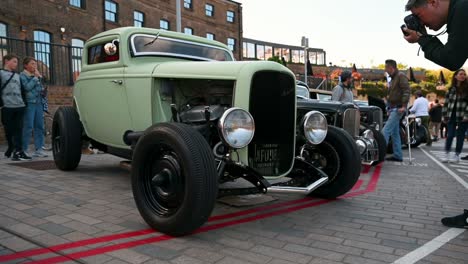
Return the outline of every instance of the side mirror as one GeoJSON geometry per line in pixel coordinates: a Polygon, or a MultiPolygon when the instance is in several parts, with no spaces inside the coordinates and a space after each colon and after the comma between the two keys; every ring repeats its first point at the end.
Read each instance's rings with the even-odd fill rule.
{"type": "Polygon", "coordinates": [[[116,44],[117,42],[118,44],[119,40],[115,39],[113,41],[104,45],[104,49],[105,53],[109,56],[115,55],[118,51],[118,48],[116,44]]]}

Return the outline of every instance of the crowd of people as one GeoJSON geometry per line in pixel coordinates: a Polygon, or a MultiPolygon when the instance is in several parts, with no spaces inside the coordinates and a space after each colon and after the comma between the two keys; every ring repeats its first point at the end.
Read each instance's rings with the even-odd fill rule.
{"type": "Polygon", "coordinates": [[[3,57],[4,64],[4,68],[0,70],[0,92],[1,98],[0,102],[1,112],[1,121],[4,127],[5,135],[8,144],[8,148],[4,154],[6,158],[10,158],[14,161],[30,160],[34,157],[47,157],[47,154],[43,151],[44,143],[44,111],[46,106],[44,98],[45,90],[42,81],[42,76],[37,68],[37,62],[35,58],[31,57],[24,58],[23,63],[24,70],[21,73],[17,74],[19,59],[16,55],[10,54],[3,57]],[[27,154],[29,145],[32,138],[34,138],[34,151],[31,156],[27,154]]]}

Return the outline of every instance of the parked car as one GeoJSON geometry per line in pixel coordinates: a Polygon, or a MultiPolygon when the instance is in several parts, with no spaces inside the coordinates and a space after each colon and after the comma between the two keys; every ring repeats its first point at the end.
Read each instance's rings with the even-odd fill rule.
{"type": "MultiPolygon", "coordinates": [[[[314,149],[337,136],[329,129],[325,116],[318,111],[307,111],[299,116],[296,112],[296,84],[293,72],[276,62],[235,62],[231,51],[224,44],[202,38],[174,32],[145,28],[128,27],[110,30],[96,35],[86,42],[83,52],[82,71],[74,87],[74,107],[60,107],[54,115],[52,134],[54,161],[58,168],[65,171],[76,169],[80,162],[82,140],[89,141],[93,147],[110,154],[131,160],[131,178],[133,194],[138,210],[148,225],[161,232],[176,236],[189,234],[207,221],[219,196],[274,192],[299,193],[329,198],[334,198],[349,191],[358,179],[355,175],[328,176],[313,159],[317,154],[314,149]],[[252,188],[227,189],[219,187],[224,183],[242,179],[252,184],[252,188]]],[[[347,136],[343,142],[351,141],[347,136]]]]}
{"type": "MultiPolygon", "coordinates": [[[[314,104],[320,104],[313,107],[325,114],[330,125],[336,126],[345,129],[354,139],[359,149],[362,164],[369,165],[375,165],[385,160],[386,152],[386,143],[384,138],[380,131],[382,127],[382,113],[379,107],[372,106],[368,106],[349,103],[331,102],[332,92],[323,90],[313,89],[309,89],[310,99],[314,99],[319,101],[314,104]],[[352,115],[344,113],[353,113],[352,115]]],[[[299,82],[298,86],[305,87],[305,83],[299,82]]]]}

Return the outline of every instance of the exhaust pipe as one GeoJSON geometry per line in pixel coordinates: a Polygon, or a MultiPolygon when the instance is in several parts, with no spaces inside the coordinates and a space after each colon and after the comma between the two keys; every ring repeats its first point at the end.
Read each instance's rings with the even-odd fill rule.
{"type": "Polygon", "coordinates": [[[129,146],[133,146],[144,133],[145,132],[136,132],[129,130],[125,132],[123,138],[124,143],[129,146]]]}
{"type": "Polygon", "coordinates": [[[311,193],[318,188],[329,181],[328,177],[322,177],[308,186],[306,187],[298,187],[278,186],[272,186],[267,188],[268,192],[283,193],[293,193],[307,195],[311,193]]]}

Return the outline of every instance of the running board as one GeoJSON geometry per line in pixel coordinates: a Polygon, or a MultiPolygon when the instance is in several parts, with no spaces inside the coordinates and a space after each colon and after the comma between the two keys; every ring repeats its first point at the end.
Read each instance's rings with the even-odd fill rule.
{"type": "Polygon", "coordinates": [[[283,193],[295,193],[299,194],[308,195],[318,188],[329,181],[328,177],[322,177],[308,186],[306,187],[299,187],[279,186],[272,186],[267,188],[268,192],[283,193]]]}

